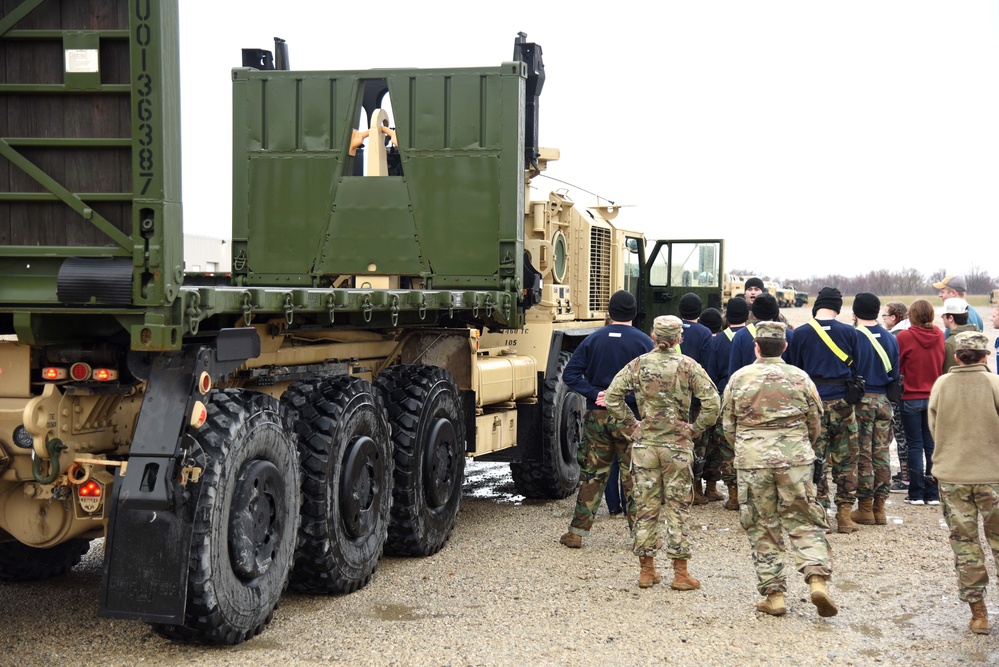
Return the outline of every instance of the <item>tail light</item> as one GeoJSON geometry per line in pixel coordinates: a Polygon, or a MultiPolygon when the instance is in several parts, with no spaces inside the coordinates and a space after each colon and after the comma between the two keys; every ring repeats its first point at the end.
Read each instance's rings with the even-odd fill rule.
{"type": "Polygon", "coordinates": [[[68,373],[66,368],[56,367],[44,367],[42,370],[42,378],[47,381],[53,381],[68,379],[68,373]]]}

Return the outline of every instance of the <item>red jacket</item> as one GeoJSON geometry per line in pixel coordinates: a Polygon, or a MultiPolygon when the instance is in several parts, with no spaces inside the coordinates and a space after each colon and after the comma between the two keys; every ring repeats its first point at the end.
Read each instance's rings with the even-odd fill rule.
{"type": "Polygon", "coordinates": [[[903,400],[911,400],[928,399],[935,380],[940,377],[945,353],[945,341],[942,331],[935,327],[926,328],[914,326],[899,332],[897,339],[900,357],[900,371],[904,378],[903,400]]]}

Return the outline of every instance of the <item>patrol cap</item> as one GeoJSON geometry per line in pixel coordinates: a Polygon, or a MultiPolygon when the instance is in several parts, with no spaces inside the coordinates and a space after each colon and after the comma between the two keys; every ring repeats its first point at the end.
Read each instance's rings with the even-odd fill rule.
{"type": "Polygon", "coordinates": [[[944,300],[944,307],[943,314],[967,314],[969,310],[969,304],[964,298],[949,298],[944,300]]]}
{"type": "Polygon", "coordinates": [[[682,333],[683,325],[682,321],[676,316],[669,315],[667,316],[660,316],[655,318],[653,328],[653,334],[658,338],[673,338],[678,336],[682,333]]]}
{"type": "Polygon", "coordinates": [[[985,333],[974,331],[968,331],[959,333],[955,335],[956,345],[956,350],[972,350],[983,351],[990,353],[988,348],[989,338],[985,333]]]}
{"type": "Polygon", "coordinates": [[[755,340],[766,339],[777,339],[784,340],[786,336],[786,324],[776,321],[757,322],[755,340]]]}

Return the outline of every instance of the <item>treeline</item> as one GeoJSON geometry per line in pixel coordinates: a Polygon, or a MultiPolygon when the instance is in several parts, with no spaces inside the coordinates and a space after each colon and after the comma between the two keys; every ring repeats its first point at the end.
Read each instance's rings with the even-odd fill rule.
{"type": "Polygon", "coordinates": [[[973,265],[969,270],[963,272],[940,269],[928,275],[914,269],[905,268],[899,271],[875,270],[863,275],[849,277],[837,274],[833,274],[821,277],[799,278],[786,278],[781,276],[764,274],[747,270],[731,270],[733,274],[759,277],[765,281],[774,280],[784,287],[793,287],[797,290],[815,294],[824,286],[835,286],[845,295],[852,295],[861,292],[871,292],[878,295],[896,295],[900,296],[933,294],[937,291],[932,285],[951,273],[960,273],[966,278],[969,295],[988,294],[997,287],[997,281],[986,271],[973,265]]]}

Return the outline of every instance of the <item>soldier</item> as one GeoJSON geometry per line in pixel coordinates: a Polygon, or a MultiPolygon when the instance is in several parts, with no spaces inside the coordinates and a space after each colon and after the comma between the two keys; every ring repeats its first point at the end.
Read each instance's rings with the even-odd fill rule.
{"type": "Polygon", "coordinates": [[[652,340],[643,332],[633,327],[631,322],[637,313],[637,301],[629,291],[621,290],[612,295],[607,308],[611,323],[587,336],[575,351],[565,368],[563,376],[568,387],[586,397],[587,411],[584,417],[584,431],[579,453],[580,465],[580,486],[573,518],[568,531],[560,539],[560,543],[570,548],[580,548],[593,523],[593,518],[601,502],[613,459],[618,458],[622,485],[625,495],[622,501],[630,522],[634,521],[629,441],[620,424],[610,417],[604,404],[605,389],[615,374],[629,361],[653,348],[652,340]]]}
{"type": "MultiPolygon", "coordinates": [[[[816,447],[816,456],[830,463],[836,487],[837,529],[838,533],[852,533],[860,528],[850,517],[856,494],[859,449],[857,425],[852,400],[859,401],[862,396],[847,396],[847,381],[857,374],[853,366],[853,359],[859,335],[851,326],[836,320],[842,306],[842,296],[837,288],[823,287],[813,304],[813,318],[809,323],[798,328],[785,356],[786,361],[805,371],[817,386],[823,402],[822,432],[816,447]]],[[[828,487],[824,472],[820,472],[819,496],[823,504],[828,504],[828,487]]]]}
{"type": "Polygon", "coordinates": [[[986,364],[989,342],[988,336],[979,332],[955,333],[957,365],[936,380],[930,393],[928,409],[929,428],[936,445],[933,455],[933,471],[938,481],[944,517],[950,531],[950,543],[955,556],[960,599],[969,603],[972,616],[969,626],[974,634],[989,634],[987,610],[984,600],[988,577],[978,529],[978,514],[982,514],[985,536],[999,566],[999,377],[989,372],[986,364]]]}
{"type": "Polygon", "coordinates": [[[757,610],[776,616],[785,615],[784,543],[780,536],[782,527],[788,534],[791,554],[810,587],[811,600],[822,617],[834,616],[839,611],[829,596],[827,582],[831,576],[828,544],[825,535],[828,525],[824,510],[816,501],[813,478],[814,445],[820,434],[822,407],[815,385],[803,371],[784,362],[780,357],[787,346],[783,322],[761,322],[756,325],[755,347],[758,360],[733,374],[724,392],[722,415],[725,437],[734,446],[740,505],[740,522],[749,538],[758,579],[758,591],[767,598],[757,604],[757,610]]]}
{"type": "Polygon", "coordinates": [[[661,582],[661,577],[655,569],[654,556],[658,547],[658,528],[660,508],[666,512],[666,554],[673,562],[674,576],[671,587],[676,590],[692,590],[700,587],[700,582],[688,573],[688,564],[691,554],[688,533],[688,516],[693,497],[692,476],[693,445],[707,427],[715,423],[719,410],[717,389],[700,365],[674,349],[682,334],[682,321],[675,316],[660,316],[654,320],[653,335],[657,348],[627,364],[614,378],[606,392],[606,405],[612,417],[624,423],[632,432],[632,470],[636,508],[634,535],[634,553],[640,561],[639,587],[647,588],[661,582]],[[692,394],[701,401],[700,411],[693,424],[687,422],[692,394]],[[631,391],[635,394],[641,420],[635,419],[624,399],[631,391]]]}
{"type": "Polygon", "coordinates": [[[887,394],[890,385],[898,388],[896,397],[900,397],[898,346],[894,336],[877,322],[880,309],[880,299],[872,293],[862,292],[855,296],[853,311],[856,321],[856,330],[861,333],[855,356],[857,371],[865,380],[865,395],[854,408],[858,431],[858,483],[857,490],[858,508],[850,514],[855,523],[865,525],[887,525],[885,505],[891,489],[890,448],[893,409],[887,394]]]}

